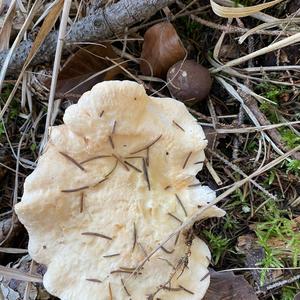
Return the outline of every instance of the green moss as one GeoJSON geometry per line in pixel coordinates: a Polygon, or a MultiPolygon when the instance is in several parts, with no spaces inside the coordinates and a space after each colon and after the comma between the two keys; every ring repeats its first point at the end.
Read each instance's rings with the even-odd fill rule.
{"type": "Polygon", "coordinates": [[[30,147],[31,151],[34,152],[36,150],[37,146],[34,142],[30,147]]]}
{"type": "Polygon", "coordinates": [[[285,163],[287,168],[287,173],[292,172],[290,173],[294,173],[296,176],[300,176],[300,160],[292,160],[290,161],[285,163]]]}
{"type": "MultiPolygon", "coordinates": [[[[8,120],[12,120],[16,118],[18,115],[20,111],[20,103],[19,99],[15,98],[14,98],[12,102],[11,102],[7,111],[8,111],[8,120]]],[[[11,84],[4,86],[1,93],[0,100],[1,105],[4,106],[4,104],[8,98],[13,88],[13,85],[9,85],[11,84]]]]}
{"type": "Polygon", "coordinates": [[[268,185],[272,185],[273,181],[274,183],[275,177],[275,173],[272,169],[270,172],[270,174],[268,178],[268,185]]]}
{"type": "Polygon", "coordinates": [[[250,141],[247,145],[247,149],[250,153],[257,149],[258,148],[258,144],[256,140],[254,140],[250,141]]]}
{"type": "Polygon", "coordinates": [[[288,128],[284,128],[279,130],[282,136],[282,139],[286,142],[287,146],[291,149],[296,147],[296,146],[300,145],[300,136],[299,136],[290,129],[288,128]]]}
{"type": "Polygon", "coordinates": [[[284,288],[283,286],[282,293],[282,300],[294,300],[297,293],[297,288],[292,286],[285,286],[284,288]]]}
{"type": "MultiPolygon", "coordinates": [[[[271,123],[279,123],[280,119],[278,109],[280,102],[280,97],[282,94],[287,92],[286,88],[280,88],[276,86],[266,83],[261,83],[257,88],[262,93],[260,94],[274,103],[271,103],[267,101],[263,101],[260,105],[260,109],[266,116],[271,123]]],[[[291,149],[299,145],[300,145],[300,137],[290,129],[281,127],[277,130],[281,133],[282,139],[285,143],[287,147],[291,149]]]]}
{"type": "Polygon", "coordinates": [[[277,111],[277,107],[273,104],[267,101],[263,101],[260,106],[260,110],[265,114],[270,122],[274,123],[278,123],[279,121],[278,113],[277,111]]]}
{"type": "Polygon", "coordinates": [[[229,246],[230,240],[227,238],[220,235],[217,235],[207,230],[204,230],[203,233],[208,242],[212,252],[213,260],[214,264],[218,264],[221,258],[227,250],[229,246]]]}
{"type": "MultiPolygon", "coordinates": [[[[279,209],[274,202],[270,201],[263,209],[264,221],[256,224],[255,233],[258,239],[258,243],[264,250],[265,256],[263,260],[261,261],[260,266],[265,268],[274,267],[284,267],[284,257],[290,256],[293,267],[300,267],[300,260],[299,256],[300,252],[300,234],[299,230],[295,230],[296,223],[287,217],[287,212],[279,209]],[[275,247],[274,245],[270,245],[270,239],[277,242],[280,245],[284,245],[284,247],[275,247]]],[[[268,270],[262,270],[261,283],[262,285],[264,281],[268,270]]]]}
{"type": "Polygon", "coordinates": [[[4,127],[2,121],[0,124],[0,140],[2,136],[5,132],[4,127]]]}
{"type": "Polygon", "coordinates": [[[227,214],[224,217],[224,222],[225,220],[223,227],[224,229],[229,231],[236,230],[239,228],[239,224],[237,220],[231,216],[227,214]]]}

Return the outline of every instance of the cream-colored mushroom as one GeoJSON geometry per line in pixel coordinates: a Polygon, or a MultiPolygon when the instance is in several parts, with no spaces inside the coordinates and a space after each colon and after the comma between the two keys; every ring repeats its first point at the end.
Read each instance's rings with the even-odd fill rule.
{"type": "MultiPolygon", "coordinates": [[[[17,215],[29,232],[29,254],[38,262],[47,265],[48,269],[44,277],[44,285],[50,293],[64,300],[81,299],[165,299],[202,299],[209,284],[208,268],[210,253],[204,242],[197,238],[188,246],[186,233],[182,232],[177,238],[172,239],[147,261],[137,274],[131,274],[142,260],[184,221],[215,197],[215,193],[207,187],[200,184],[195,176],[201,170],[204,159],[204,149],[207,143],[203,131],[181,102],[168,98],[161,99],[147,96],[143,86],[129,81],[110,81],[99,83],[83,95],[77,104],[70,106],[65,112],[63,125],[51,127],[49,142],[44,153],[40,158],[36,170],[25,180],[23,199],[15,208],[17,215]]],[[[214,206],[206,210],[205,218],[224,215],[224,211],[214,206]]]]}

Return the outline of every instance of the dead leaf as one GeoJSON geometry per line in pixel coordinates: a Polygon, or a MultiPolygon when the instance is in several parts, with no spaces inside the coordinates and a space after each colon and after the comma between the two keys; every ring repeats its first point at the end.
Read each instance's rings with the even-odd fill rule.
{"type": "Polygon", "coordinates": [[[53,6],[51,10],[45,19],[37,35],[28,55],[24,64],[22,71],[25,70],[32,60],[40,47],[42,44],[44,40],[51,30],[60,14],[60,12],[63,6],[64,0],[58,0],[53,6]]]}
{"type": "MultiPolygon", "coordinates": [[[[0,51],[6,50],[9,49],[9,42],[12,29],[14,14],[15,16],[16,1],[12,1],[6,14],[3,25],[0,32],[0,51]]],[[[5,6],[0,4],[0,6],[5,6]]]]}
{"type": "MultiPolygon", "coordinates": [[[[111,59],[117,62],[121,62],[121,61],[113,50],[110,44],[104,44],[102,45],[91,45],[80,49],[72,55],[71,55],[62,68],[58,76],[56,92],[56,96],[62,98],[66,97],[70,100],[76,101],[85,92],[89,90],[97,83],[102,81],[114,79],[118,74],[122,73],[121,68],[114,66],[109,59],[111,59]],[[89,80],[86,80],[100,71],[104,72],[89,80]],[[111,69],[106,71],[104,70],[111,67],[111,69]]],[[[50,87],[50,80],[46,80],[45,84],[50,87]]]]}
{"type": "Polygon", "coordinates": [[[12,224],[12,222],[11,218],[6,218],[8,219],[4,219],[0,221],[0,242],[2,242],[4,240],[7,235],[12,224]]]}
{"type": "Polygon", "coordinates": [[[260,12],[260,11],[273,6],[283,1],[284,0],[278,0],[268,1],[265,3],[255,5],[251,6],[239,7],[231,7],[223,6],[215,2],[215,0],[210,0],[211,7],[214,13],[219,16],[221,17],[228,18],[237,18],[244,17],[260,12]]]}
{"type": "MultiPolygon", "coordinates": [[[[294,0],[287,3],[287,9],[288,13],[293,14],[295,15],[292,17],[296,17],[300,16],[300,0],[294,0]]],[[[298,299],[300,300],[300,298],[298,299]]]]}
{"type": "Polygon", "coordinates": [[[220,49],[219,58],[222,59],[235,59],[239,57],[240,55],[240,50],[241,46],[239,46],[234,42],[230,43],[232,44],[224,44],[220,49]]]}
{"type": "Polygon", "coordinates": [[[252,300],[258,300],[254,290],[242,275],[236,275],[232,272],[219,272],[211,271],[210,278],[210,285],[205,296],[202,300],[239,300],[243,299],[252,300]]]}
{"type": "Polygon", "coordinates": [[[299,227],[300,221],[300,216],[298,216],[292,220],[296,221],[294,222],[296,223],[295,226],[297,226],[297,223],[299,227]]]}
{"type": "Polygon", "coordinates": [[[141,72],[145,75],[151,75],[163,78],[165,77],[167,72],[170,67],[180,60],[184,59],[186,52],[178,35],[175,29],[171,23],[167,22],[161,22],[149,28],[146,32],[144,36],[144,41],[142,49],[140,67],[141,72]]]}

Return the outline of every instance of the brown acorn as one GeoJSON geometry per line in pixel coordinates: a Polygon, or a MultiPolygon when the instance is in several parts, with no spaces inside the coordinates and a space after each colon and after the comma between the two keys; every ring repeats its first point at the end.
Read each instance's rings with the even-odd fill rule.
{"type": "Polygon", "coordinates": [[[199,64],[193,60],[189,60],[183,61],[181,60],[172,66],[169,70],[167,74],[168,87],[170,92],[173,97],[183,102],[188,105],[194,104],[195,102],[204,100],[208,95],[210,91],[212,84],[212,80],[208,69],[199,64]]]}

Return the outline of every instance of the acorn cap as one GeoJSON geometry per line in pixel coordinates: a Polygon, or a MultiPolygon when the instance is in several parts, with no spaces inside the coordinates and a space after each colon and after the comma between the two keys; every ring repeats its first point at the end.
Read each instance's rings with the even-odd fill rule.
{"type": "Polygon", "coordinates": [[[198,101],[204,100],[208,95],[210,91],[212,84],[212,80],[208,69],[199,64],[193,60],[188,60],[184,61],[179,61],[170,68],[167,74],[168,86],[170,92],[173,97],[187,104],[192,104],[198,101]]]}

